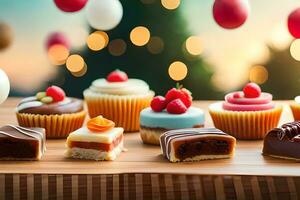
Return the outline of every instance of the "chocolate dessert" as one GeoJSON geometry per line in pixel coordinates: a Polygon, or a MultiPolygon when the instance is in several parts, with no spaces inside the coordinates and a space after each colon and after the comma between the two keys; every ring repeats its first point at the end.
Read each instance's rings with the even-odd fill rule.
{"type": "Polygon", "coordinates": [[[280,158],[289,159],[300,160],[300,121],[296,121],[289,123],[285,124],[278,128],[276,128],[272,130],[268,133],[264,139],[263,154],[264,155],[280,158]]]}
{"type": "Polygon", "coordinates": [[[41,128],[26,128],[18,126],[11,125],[7,125],[0,128],[0,160],[39,160],[42,156],[45,150],[45,129],[41,128]]]}
{"type": "Polygon", "coordinates": [[[160,141],[161,147],[163,154],[166,158],[172,162],[187,161],[196,161],[209,159],[228,158],[233,155],[236,141],[235,138],[217,129],[213,128],[192,128],[190,129],[183,129],[173,130],[166,132],[160,137],[160,141]]]}

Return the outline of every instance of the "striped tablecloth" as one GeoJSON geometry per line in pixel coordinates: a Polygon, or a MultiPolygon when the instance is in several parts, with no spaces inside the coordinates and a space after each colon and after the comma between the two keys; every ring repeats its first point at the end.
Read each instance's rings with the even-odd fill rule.
{"type": "Polygon", "coordinates": [[[72,199],[76,200],[91,199],[128,199],[132,200],[139,199],[219,199],[276,199],[280,200],[295,199],[299,199],[300,195],[300,177],[281,177],[259,176],[247,176],[191,175],[153,174],[125,174],[103,175],[58,175],[36,174],[32,175],[12,174],[0,175],[0,199],[72,199]]]}

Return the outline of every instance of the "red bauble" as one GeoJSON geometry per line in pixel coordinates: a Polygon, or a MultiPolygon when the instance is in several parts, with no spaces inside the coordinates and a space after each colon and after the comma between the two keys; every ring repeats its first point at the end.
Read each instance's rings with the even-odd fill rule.
{"type": "Polygon", "coordinates": [[[300,38],[300,8],[298,8],[291,13],[290,14],[288,18],[288,29],[291,35],[296,38],[300,38]]]}
{"type": "Polygon", "coordinates": [[[53,32],[55,33],[51,33],[48,37],[47,41],[46,42],[46,48],[48,49],[53,45],[59,44],[64,46],[69,49],[70,45],[70,43],[66,36],[62,33],[58,32],[53,32]]]}
{"type": "Polygon", "coordinates": [[[54,0],[55,3],[57,7],[61,10],[65,12],[76,12],[82,9],[86,4],[88,0],[54,0]]]}
{"type": "Polygon", "coordinates": [[[249,12],[249,5],[248,0],[215,0],[213,7],[213,16],[217,24],[224,28],[228,29],[232,29],[237,28],[243,24],[246,20],[248,16],[249,12]]]}

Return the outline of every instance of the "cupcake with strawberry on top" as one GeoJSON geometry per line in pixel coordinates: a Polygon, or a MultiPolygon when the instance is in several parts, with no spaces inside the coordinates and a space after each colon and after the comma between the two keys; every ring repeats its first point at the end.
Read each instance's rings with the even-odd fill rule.
{"type": "Polygon", "coordinates": [[[116,123],[116,126],[123,127],[126,132],[131,132],[139,130],[139,121],[140,111],[146,107],[150,106],[150,102],[154,95],[154,92],[149,89],[149,85],[144,81],[139,79],[129,78],[125,72],[118,70],[112,72],[105,78],[98,79],[92,82],[91,86],[83,92],[84,98],[87,104],[90,117],[93,118],[97,116],[102,115],[106,118],[112,120],[116,123]]]}
{"type": "Polygon", "coordinates": [[[46,138],[66,138],[69,134],[71,132],[81,127],[83,124],[86,114],[83,107],[83,102],[81,99],[66,97],[65,92],[60,88],[56,86],[51,86],[46,89],[46,91],[37,93],[35,96],[25,98],[17,105],[16,112],[17,119],[20,126],[27,127],[40,127],[46,129],[46,138]]]}
{"type": "Polygon", "coordinates": [[[277,127],[282,111],[282,106],[277,104],[272,101],[272,94],[263,92],[261,92],[261,88],[255,83],[248,83],[243,89],[243,91],[239,91],[230,93],[225,96],[225,101],[221,102],[214,103],[209,106],[209,112],[212,118],[215,127],[239,139],[262,139],[268,132],[270,130],[277,127]]]}
{"type": "Polygon", "coordinates": [[[152,99],[150,107],[146,108],[141,112],[140,117],[140,134],[141,138],[144,143],[149,144],[159,145],[159,138],[161,134],[169,130],[175,129],[190,128],[203,127],[205,118],[204,113],[201,109],[192,106],[192,97],[190,91],[181,86],[177,88],[173,88],[168,91],[165,96],[157,96],[152,99]]]}

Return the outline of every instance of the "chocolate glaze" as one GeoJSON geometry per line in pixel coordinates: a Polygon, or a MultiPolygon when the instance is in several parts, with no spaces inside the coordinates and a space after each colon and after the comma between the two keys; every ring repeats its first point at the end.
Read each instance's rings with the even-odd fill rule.
{"type": "Polygon", "coordinates": [[[0,159],[38,159],[39,155],[44,153],[45,149],[45,129],[41,128],[25,128],[18,126],[11,125],[7,125],[0,128],[0,159]]]}
{"type": "Polygon", "coordinates": [[[34,102],[37,100],[33,98],[28,101],[21,101],[17,107],[17,112],[21,113],[36,114],[46,115],[59,114],[59,115],[62,114],[74,113],[78,112],[83,111],[83,101],[79,99],[75,98],[67,98],[70,100],[66,103],[58,102],[47,104],[43,104],[39,106],[35,106],[19,110],[20,106],[25,104],[26,103],[30,102],[34,102]]]}
{"type": "Polygon", "coordinates": [[[264,155],[268,155],[286,158],[295,159],[300,159],[300,121],[297,121],[285,124],[278,128],[276,128],[272,130],[268,133],[264,139],[263,153],[264,155]]]}

